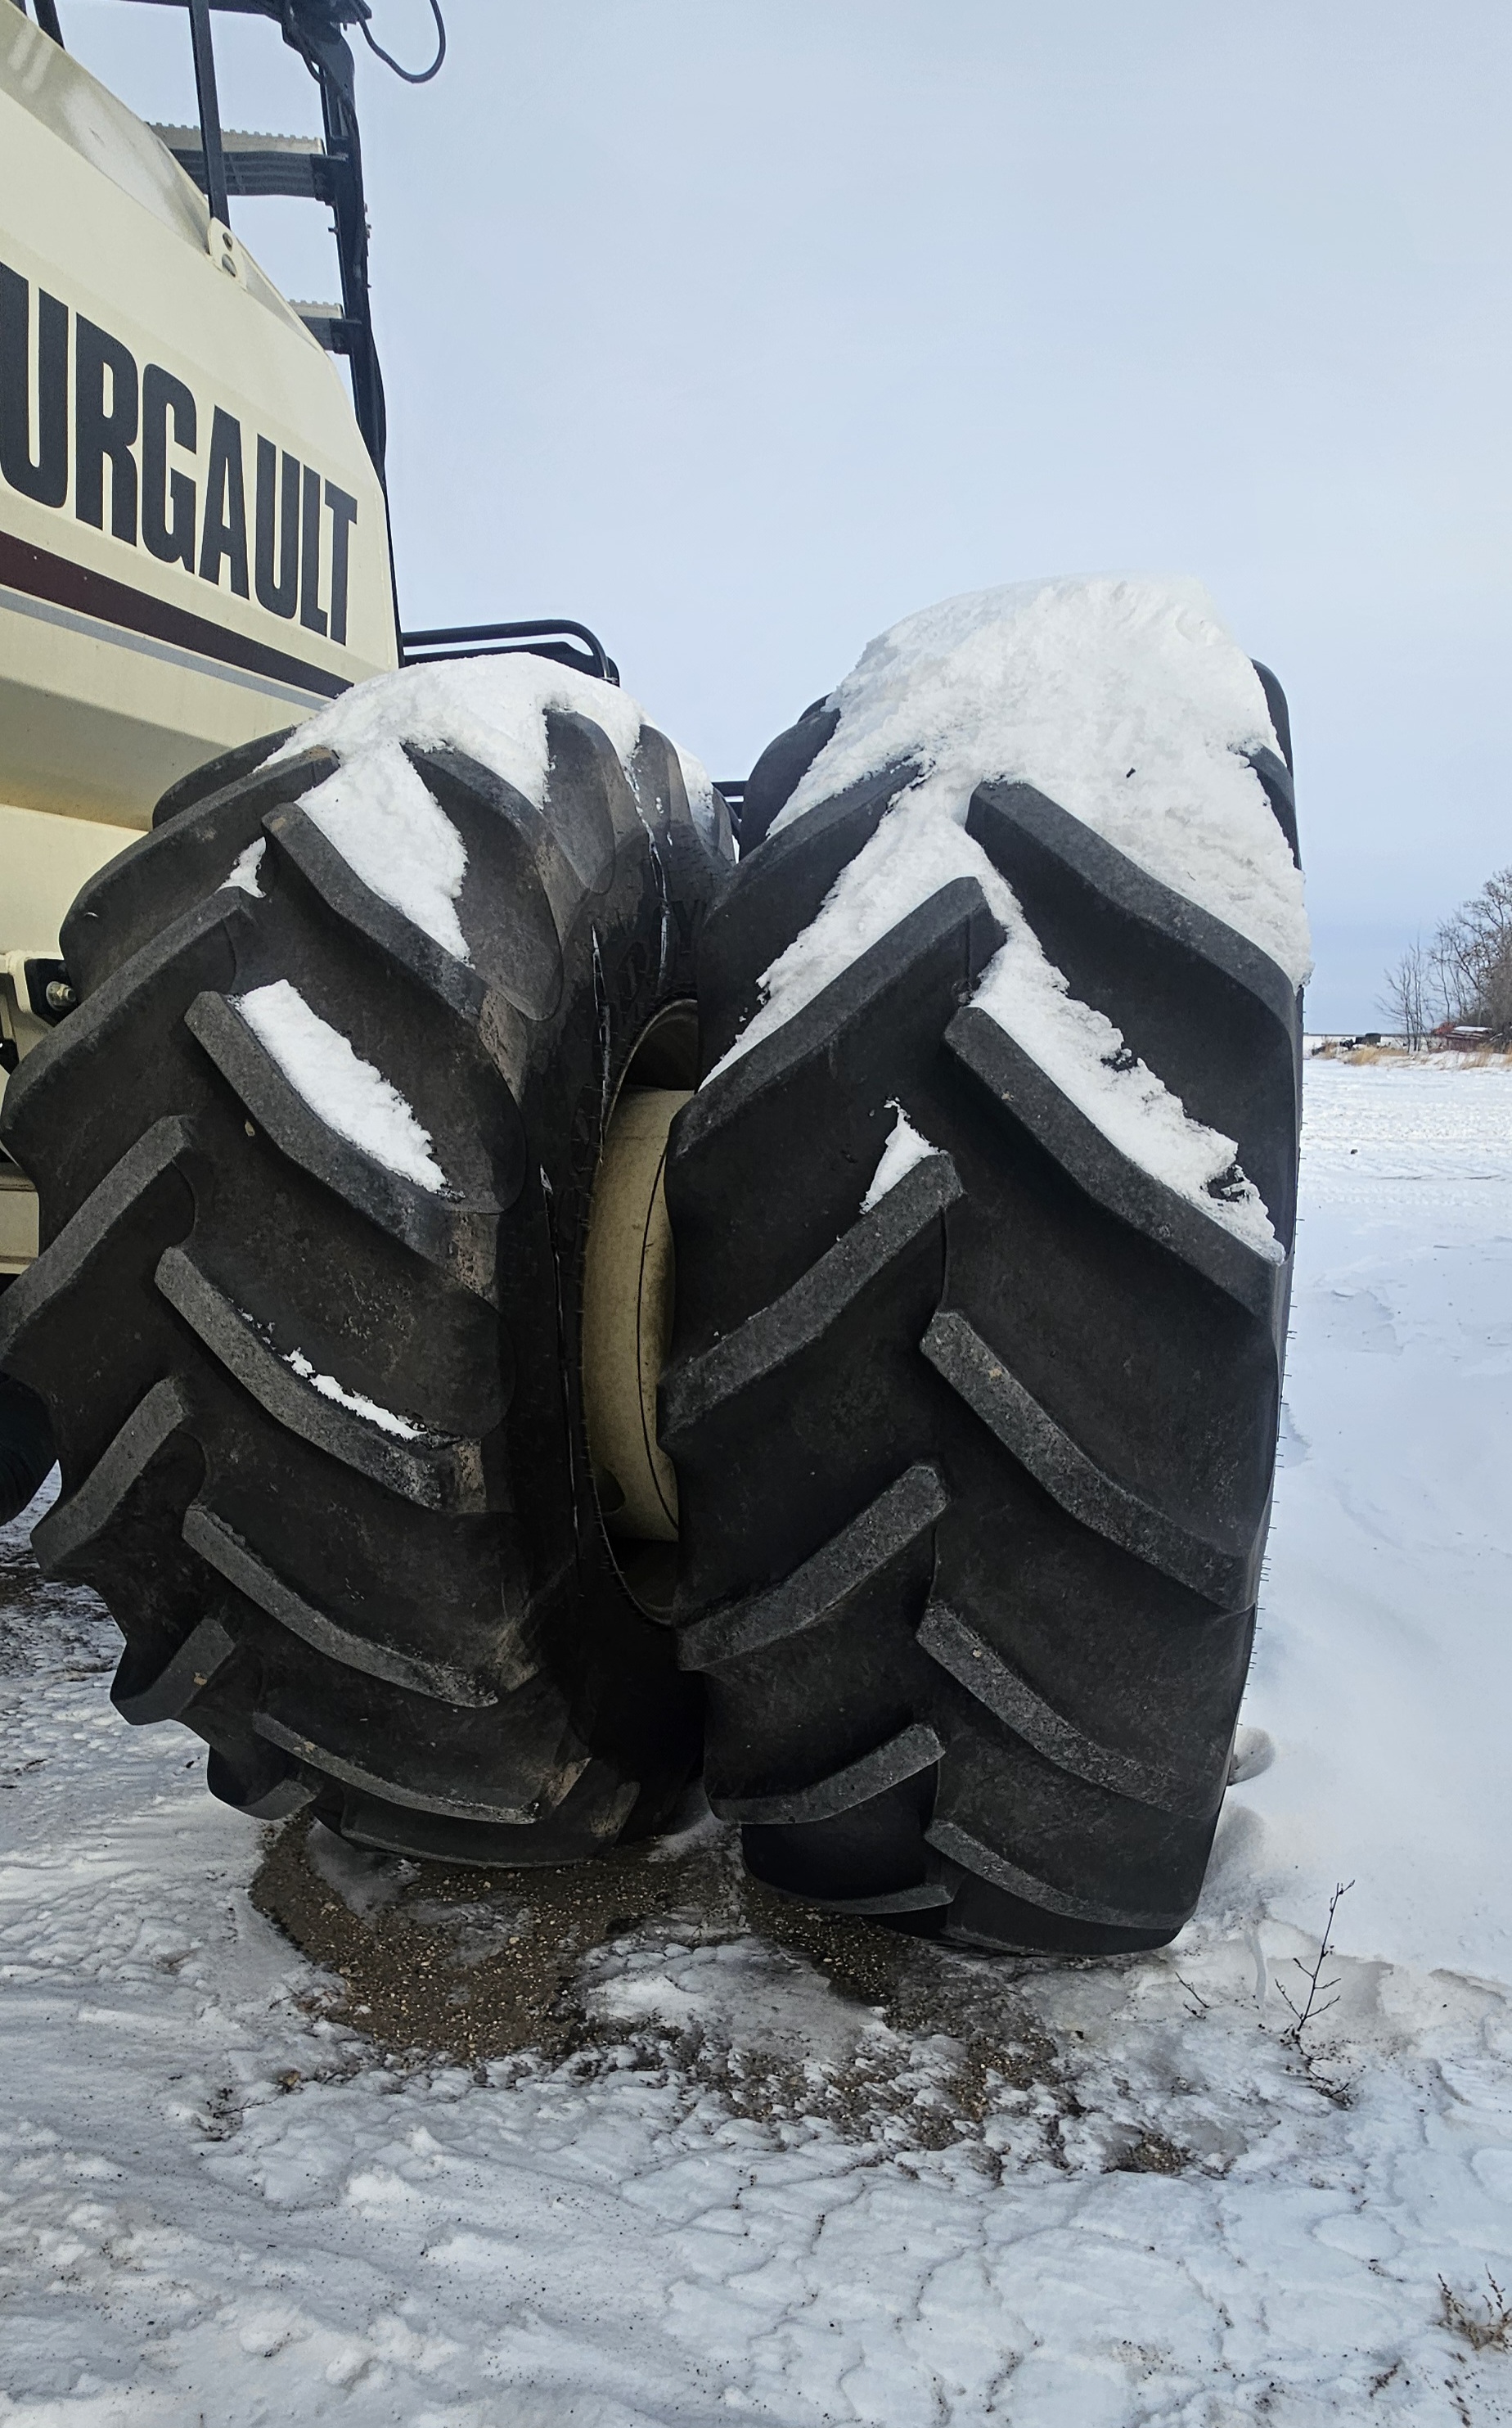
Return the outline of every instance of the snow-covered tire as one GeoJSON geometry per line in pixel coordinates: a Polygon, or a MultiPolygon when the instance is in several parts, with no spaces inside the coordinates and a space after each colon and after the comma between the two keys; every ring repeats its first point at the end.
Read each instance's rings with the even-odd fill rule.
{"type": "Polygon", "coordinates": [[[448,950],[358,875],[299,800],[338,766],[324,748],[270,761],[272,742],[231,756],[165,796],[153,831],[88,885],[67,919],[62,950],[80,1005],[21,1069],[6,1100],[6,1142],[40,1189],[44,1250],[0,1309],[0,1354],[51,1404],[63,1493],[35,1535],[44,1566],[94,1585],[126,1636],[113,1698],[129,1720],[181,1719],[209,1743],[212,1790],[245,1812],[271,1817],[309,1804],[353,1840],[453,1862],[557,1863],[656,1827],[698,1764],[699,1685],[678,1672],[672,1634],[628,1593],[598,1519],[581,1409],[578,1332],[585,1224],[603,1127],[622,1079],[690,1086],[696,1055],[692,947],[733,853],[720,803],[693,815],[677,753],[649,726],[624,763],[590,714],[549,713],[543,806],[454,747],[407,746],[410,763],[467,849],[457,911],[470,960],[448,950]],[[386,1084],[403,1152],[315,1108],[246,1002],[266,988],[353,1079],[327,1025],[386,1084]]]}
{"type": "MultiPolygon", "coordinates": [[[[680,1272],[676,1333],[662,1392],[663,1436],[680,1483],[682,1660],[708,1680],[706,1780],[715,1811],[742,1823],[748,1865],[764,1882],[814,1903],[987,1947],[1109,1952],[1165,1943],[1192,1911],[1211,1844],[1247,1663],[1272,1481],[1294,1220],[1301,999],[1274,961],[1027,784],[984,783],[972,795],[966,828],[1010,885],[1049,959],[1198,1120],[1234,1140],[1287,1255],[1263,1255],[1125,1156],[970,996],[1004,933],[975,878],[950,880],[700,1088],[675,1130],[666,1183],[680,1272]],[[859,1214],[899,1104],[932,1149],[859,1214]]],[[[902,767],[812,807],[748,853],[699,948],[704,1073],[713,1073],[762,1002],[762,975],[809,923],[909,779],[902,767]]],[[[762,835],[835,725],[822,702],[764,761],[753,825],[762,835]]],[[[1292,843],[1290,771],[1269,751],[1252,761],[1292,843]]]]}

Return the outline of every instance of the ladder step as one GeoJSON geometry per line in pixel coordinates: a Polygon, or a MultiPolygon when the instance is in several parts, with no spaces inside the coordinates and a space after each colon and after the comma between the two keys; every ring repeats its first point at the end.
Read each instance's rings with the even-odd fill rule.
{"type": "MultiPolygon", "coordinates": [[[[334,198],[333,164],[320,139],[308,137],[279,137],[222,130],[222,139],[228,195],[246,198],[283,196],[330,203],[334,198]]],[[[202,191],[208,192],[204,149],[199,128],[157,123],[152,129],[202,191]]]]}

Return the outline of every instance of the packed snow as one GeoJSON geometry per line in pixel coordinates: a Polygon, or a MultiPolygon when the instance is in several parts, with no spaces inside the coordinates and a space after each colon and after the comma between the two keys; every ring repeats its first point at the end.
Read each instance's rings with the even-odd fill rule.
{"type": "Polygon", "coordinates": [[[1299,985],[1310,970],[1310,946],[1297,870],[1247,753],[1279,747],[1257,676],[1199,582],[1103,576],[1028,582],[953,598],[909,617],[874,640],[829,698],[841,721],[775,823],[778,829],[857,781],[906,761],[920,770],[904,807],[915,817],[937,805],[961,821],[976,785],[993,777],[1031,783],[1159,879],[1257,943],[1299,985]]]}
{"type": "Polygon", "coordinates": [[[914,1126],[897,1100],[889,1100],[889,1108],[895,1110],[897,1117],[884,1145],[883,1151],[862,1204],[862,1213],[869,1212],[921,1161],[938,1151],[914,1126]]]}
{"type": "Polygon", "coordinates": [[[1284,1254],[1258,1189],[1237,1168],[1237,1142],[1188,1115],[1182,1103],[1142,1061],[1126,1052],[1121,1032],[1104,1015],[1072,996],[1062,975],[1048,962],[1025,922],[1010,924],[1007,940],[984,974],[972,1001],[1018,1042],[1068,1099],[1124,1154],[1267,1258],[1279,1263],[1284,1254]]]}
{"type": "Polygon", "coordinates": [[[521,653],[415,665],[353,687],[297,728],[269,763],[322,746],[336,753],[345,768],[369,763],[373,753],[400,748],[406,741],[419,747],[452,746],[466,751],[540,807],[545,804],[549,768],[548,713],[564,711],[590,717],[602,729],[624,764],[633,759],[645,719],[639,704],[620,689],[548,660],[521,653]]]}
{"type": "Polygon", "coordinates": [[[265,898],[256,876],[266,850],[266,837],[258,837],[238,854],[221,890],[239,890],[257,899],[265,898]]]}
{"type": "Polygon", "coordinates": [[[315,1391],[394,1436],[408,1440],[419,1438],[421,1428],[362,1394],[352,1392],[332,1376],[319,1371],[304,1353],[296,1349],[285,1353],[284,1360],[301,1379],[307,1381],[315,1391]]]}
{"type": "Polygon", "coordinates": [[[1126,1054],[1121,1031],[1103,1015],[1072,996],[1065,976],[1046,959],[1012,892],[982,850],[939,800],[913,811],[906,801],[882,819],[874,836],[844,871],[815,919],[764,974],[762,1005],[702,1084],[708,1085],[762,1039],[775,1032],[917,906],[957,878],[975,879],[1007,936],[971,998],[1013,1039],[1114,1145],[1216,1222],[1272,1258],[1281,1255],[1266,1207],[1252,1183],[1241,1176],[1224,1196],[1212,1190],[1234,1171],[1237,1142],[1195,1120],[1143,1063],[1126,1054]]]}
{"type": "Polygon", "coordinates": [[[1512,1765],[1505,1747],[1512,1696],[1512,1494],[1506,1486],[1512,1412],[1512,1071],[1452,1069],[1448,1057],[1423,1056],[1413,1069],[1306,1064],[1303,1189],[1276,1505],[1247,1712],[1286,1754],[1250,1786],[1223,1827],[1220,1871],[1231,1860],[1274,1911],[1298,1923],[1315,1918],[1333,1878],[1357,1877],[1346,1907],[1348,1943],[1359,1955],[1512,1982],[1512,1906],[1504,1853],[1512,1844],[1512,1765]]]}
{"type": "Polygon", "coordinates": [[[919,771],[832,887],[816,916],[761,976],[762,1003],[708,1079],[781,1028],[912,911],[955,879],[975,879],[1006,936],[972,997],[1124,1155],[1270,1259],[1282,1255],[1262,1198],[1235,1164],[1237,1143],[1192,1119],[1157,1075],[1126,1052],[1117,1027],[1071,995],[1064,975],[1047,960],[1011,889],[963,825],[974,789],[994,775],[1029,780],[1163,880],[1262,946],[1298,984],[1310,962],[1301,879],[1260,783],[1241,754],[1276,742],[1257,678],[1198,585],[1108,580],[1021,585],[946,601],[881,635],[830,697],[841,722],[774,824],[775,832],[860,779],[908,761],[919,771]]]}
{"type": "MultiPolygon", "coordinates": [[[[510,783],[539,809],[546,805],[549,767],[548,714],[573,713],[591,719],[603,730],[635,789],[634,761],[647,719],[640,704],[617,687],[526,652],[408,667],[356,686],[297,728],[270,764],[320,746],[337,754],[340,768],[300,802],[365,881],[461,960],[469,957],[455,909],[467,863],[461,838],[405,758],[403,746],[457,747],[510,783]]],[[[712,781],[695,758],[677,751],[696,825],[712,841],[717,825],[712,781]]]]}
{"type": "Polygon", "coordinates": [[[456,910],[467,867],[467,853],[460,836],[395,739],[370,743],[320,784],[301,797],[301,806],[370,891],[399,910],[458,961],[471,960],[456,910]]]}
{"type": "MultiPolygon", "coordinates": [[[[20,1524],[0,1536],[0,1979],[1,2421],[22,2428],[350,2423],[352,2428],[694,2428],[728,2419],[898,2428],[1217,2428],[1401,2421],[1405,2428],[1487,2428],[1512,2420],[1512,2336],[1492,2284],[1512,2289],[1512,1923],[1504,1880],[1512,1792],[1503,1739],[1512,1695],[1512,1512],[1504,1478],[1512,1383],[1512,1074],[1367,1071],[1314,1062],[1307,1067],[1302,1224],[1282,1468],[1247,1722],[1208,1893],[1175,1946],[1152,1957],[1069,1965],[942,1957],[902,1942],[912,2005],[848,1998],[766,1924],[677,1902],[637,1923],[623,1906],[583,1960],[574,1995],[590,2028],[574,2051],[460,2061],[388,2053],[247,1897],[268,1834],[205,1796],[202,1749],[176,1729],[128,1731],[106,1700],[115,1633],[88,1592],[35,1579],[20,1524]],[[1339,1906],[1321,2021],[1292,2026],[1335,1884],[1355,1880],[1339,1906]]],[[[326,1845],[316,1864],[329,1912],[347,1917],[428,1894],[424,1874],[326,1845]]],[[[465,1958],[516,1945],[543,1888],[527,1874],[516,1896],[464,1910],[465,1958]]],[[[666,1849],[668,1881],[689,1839],[715,1864],[728,1840],[707,1817],[666,1849]]]]}
{"type": "Polygon", "coordinates": [[[435,1193],[446,1187],[445,1174],[432,1153],[432,1140],[400,1091],[370,1064],[356,1055],[349,1041],[313,1010],[290,981],[282,979],[251,991],[236,1000],[238,1010],[300,1095],[329,1127],[389,1170],[435,1193]]]}

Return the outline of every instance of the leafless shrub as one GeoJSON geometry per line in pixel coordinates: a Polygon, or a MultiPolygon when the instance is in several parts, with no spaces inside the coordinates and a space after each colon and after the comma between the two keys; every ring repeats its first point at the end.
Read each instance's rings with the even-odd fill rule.
{"type": "Polygon", "coordinates": [[[1436,1024],[1437,1003],[1433,970],[1429,955],[1419,940],[1407,948],[1400,961],[1389,970],[1379,1004],[1397,1033],[1405,1037],[1414,1049],[1436,1024]]]}
{"type": "Polygon", "coordinates": [[[1473,2301],[1454,2291],[1441,2275],[1438,2279],[1441,2293],[1443,2324],[1477,2351],[1512,2352],[1512,2303],[1487,2267],[1487,2279],[1491,2292],[1473,2301]]]}
{"type": "Polygon", "coordinates": [[[1300,1959],[1290,1960],[1302,1975],[1306,1989],[1299,2001],[1278,1981],[1275,1987],[1295,2019],[1284,2036],[1301,2049],[1305,2031],[1338,2002],[1342,1975],[1323,1978],[1324,1966],[1333,1953],[1332,1934],[1339,1903],[1355,1884],[1353,1880],[1336,1885],[1329,1903],[1328,1912],[1317,1958],[1310,1968],[1300,1959]]]}
{"type": "Polygon", "coordinates": [[[1468,1025],[1483,1026],[1499,1035],[1512,1030],[1512,866],[1491,877],[1479,894],[1454,913],[1437,933],[1435,949],[1447,1017],[1468,1025]]]}

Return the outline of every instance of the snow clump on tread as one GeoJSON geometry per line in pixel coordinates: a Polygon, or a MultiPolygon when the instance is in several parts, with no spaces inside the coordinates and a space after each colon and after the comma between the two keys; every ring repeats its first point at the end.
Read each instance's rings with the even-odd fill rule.
{"type": "Polygon", "coordinates": [[[256,874],[266,851],[266,838],[259,837],[244,848],[238,857],[221,890],[238,890],[256,899],[265,898],[256,874]]]}
{"type": "MultiPolygon", "coordinates": [[[[1238,1142],[1191,1117],[1175,1095],[1143,1063],[1126,1054],[1121,1033],[1104,1014],[1073,997],[1063,976],[1044,957],[1027,924],[1019,918],[983,976],[972,1001],[1024,1049],[1067,1098],[1124,1154],[1264,1256],[1279,1264],[1285,1255],[1258,1189],[1236,1167],[1238,1142]]],[[[988,900],[1002,918],[1001,895],[1012,896],[994,870],[988,900]]]]}
{"type": "Polygon", "coordinates": [[[373,1423],[381,1430],[405,1440],[419,1439],[423,1429],[362,1394],[350,1391],[333,1376],[317,1370],[313,1363],[298,1348],[285,1353],[283,1362],[321,1396],[373,1423]]]}
{"type": "MultiPolygon", "coordinates": [[[[607,737],[635,792],[635,758],[648,719],[639,703],[617,687],[527,653],[412,666],[358,686],[301,725],[268,761],[270,767],[323,745],[342,762],[337,771],[301,798],[300,805],[367,885],[463,964],[471,959],[455,909],[468,863],[463,839],[413,767],[405,749],[449,746],[464,751],[541,808],[547,801],[550,754],[547,719],[552,711],[588,717],[607,737]]],[[[713,784],[699,762],[676,749],[695,827],[707,846],[714,847],[720,828],[713,784]]]]}
{"type": "Polygon", "coordinates": [[[1236,1142],[1193,1118],[1100,1012],[1076,1000],[1040,945],[1009,885],[963,825],[977,786],[994,778],[1030,783],[1167,886],[1255,943],[1300,985],[1311,964],[1301,878],[1264,789],[1244,754],[1279,748],[1259,680],[1199,584],[1101,578],[1008,586],[948,600],[907,619],[872,642],[827,703],[840,721],[772,825],[772,835],[890,766],[919,771],[831,889],[817,917],[764,973],[762,1005],[709,1078],[784,1025],[911,912],[953,879],[974,878],[1007,936],[973,998],[1122,1153],[1257,1252],[1275,1261],[1283,1255],[1259,1191],[1236,1168],[1236,1142]]]}
{"type": "Polygon", "coordinates": [[[435,1193],[445,1188],[446,1175],[431,1152],[433,1140],[402,1094],[372,1065],[356,1055],[349,1041],[313,1011],[291,982],[281,979],[238,997],[237,1009],[304,1101],[336,1132],[386,1167],[435,1193]]]}
{"type": "MultiPolygon", "coordinates": [[[[629,776],[648,718],[640,704],[618,687],[526,653],[409,667],[354,688],[297,728],[268,763],[270,766],[320,746],[333,749],[346,767],[359,761],[366,771],[372,756],[406,744],[416,747],[452,746],[473,757],[541,808],[546,802],[549,772],[548,714],[554,712],[586,716],[605,733],[629,776]]],[[[698,762],[677,750],[692,810],[712,804],[713,785],[698,762]]],[[[310,813],[317,793],[301,803],[310,813]]]]}
{"type": "Polygon", "coordinates": [[[912,814],[947,803],[960,822],[976,785],[994,777],[1031,783],[1163,882],[1259,946],[1300,986],[1309,973],[1311,955],[1299,876],[1247,754],[1279,747],[1258,678],[1200,582],[1099,577],[1010,585],[951,599],[911,616],[875,639],[829,698],[840,723],[774,823],[775,831],[863,778],[909,759],[921,770],[903,805],[912,814]]]}
{"type": "Polygon", "coordinates": [[[897,1117],[861,1206],[862,1214],[869,1213],[891,1189],[895,1188],[916,1164],[938,1151],[914,1126],[896,1099],[890,1101],[890,1108],[896,1110],[897,1117]]]}
{"type": "Polygon", "coordinates": [[[370,889],[401,911],[455,960],[466,964],[472,960],[455,910],[467,866],[467,852],[457,829],[425,785],[397,740],[368,745],[301,798],[300,806],[370,889]]]}

